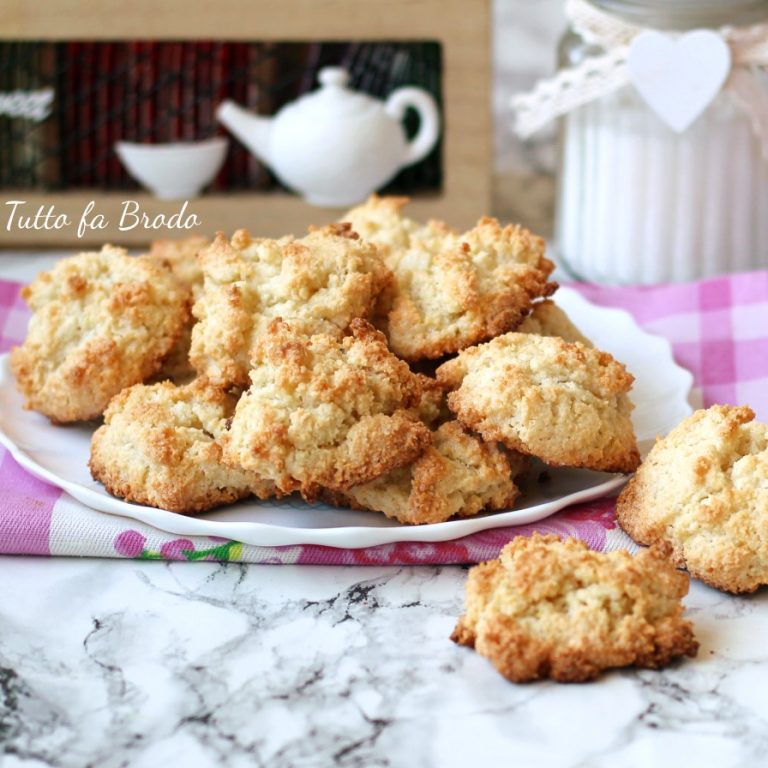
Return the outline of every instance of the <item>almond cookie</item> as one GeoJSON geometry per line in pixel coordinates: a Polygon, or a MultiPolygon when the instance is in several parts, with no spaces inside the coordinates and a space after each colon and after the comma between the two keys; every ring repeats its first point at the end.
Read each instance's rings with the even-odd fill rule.
{"type": "Polygon", "coordinates": [[[274,485],[249,471],[225,466],[221,461],[221,448],[218,442],[235,407],[235,400],[223,391],[201,378],[180,388],[168,382],[151,385],[136,385],[124,390],[111,401],[104,415],[104,424],[93,434],[89,465],[93,478],[103,483],[111,494],[129,501],[187,514],[196,513],[255,494],[263,499],[276,494],[274,485]]]}
{"type": "Polygon", "coordinates": [[[531,312],[514,331],[521,333],[528,333],[543,336],[558,337],[569,343],[579,342],[589,347],[593,346],[590,340],[581,333],[564,311],[551,300],[545,300],[536,303],[531,312]]]}
{"type": "Polygon", "coordinates": [[[187,322],[176,342],[163,360],[160,368],[155,375],[148,379],[148,384],[168,380],[178,385],[182,385],[191,382],[197,375],[189,360],[193,326],[193,322],[187,322]]]}
{"type": "Polygon", "coordinates": [[[411,369],[419,384],[422,394],[413,412],[418,418],[432,429],[436,429],[441,424],[454,418],[448,409],[446,400],[447,392],[447,387],[432,376],[422,374],[411,369]]]}
{"type": "Polygon", "coordinates": [[[498,560],[482,563],[470,570],[466,588],[466,607],[450,639],[474,649],[489,660],[501,675],[516,683],[548,678],[561,682],[579,682],[594,679],[605,669],[630,666],[658,669],[680,656],[695,656],[698,649],[691,623],[683,619],[682,598],[688,593],[689,577],[672,566],[663,547],[655,547],[633,556],[625,551],[601,553],[591,551],[584,542],[575,539],[559,540],[556,536],[535,534],[530,538],[519,536],[504,547],[498,560]]]}
{"type": "Polygon", "coordinates": [[[204,289],[193,310],[198,322],[193,331],[190,358],[195,369],[217,383],[244,386],[248,385],[249,355],[255,341],[265,332],[270,320],[279,317],[290,323],[295,330],[308,335],[321,333],[340,338],[352,319],[369,315],[380,292],[390,277],[374,246],[361,240],[348,226],[334,225],[297,240],[289,237],[281,240],[254,239],[244,230],[237,231],[230,242],[221,233],[209,248],[202,251],[199,258],[204,272],[204,289]]]}
{"type": "Polygon", "coordinates": [[[334,504],[381,512],[404,524],[421,524],[441,522],[455,516],[469,517],[485,511],[496,511],[511,508],[520,493],[513,479],[525,468],[526,460],[522,455],[509,453],[498,444],[485,442],[464,430],[458,422],[452,421],[442,425],[433,433],[432,442],[415,461],[368,483],[350,488],[345,494],[325,497],[334,504]]]}
{"type": "Polygon", "coordinates": [[[655,444],[636,475],[624,489],[617,502],[617,518],[622,528],[638,543],[668,542],[672,548],[672,558],[677,565],[687,568],[691,575],[718,589],[734,593],[751,592],[768,583],[768,425],[754,421],[754,413],[748,408],[718,405],[696,412],[655,444]]]}
{"type": "Polygon", "coordinates": [[[389,352],[384,337],[365,321],[357,319],[350,324],[351,335],[340,340],[328,334],[303,335],[282,321],[274,320],[254,348],[250,387],[239,401],[229,431],[222,436],[225,460],[274,481],[283,492],[299,490],[310,498],[321,486],[340,492],[388,472],[413,460],[430,441],[430,430],[418,420],[417,411],[425,406],[425,378],[412,373],[407,365],[389,352]]]}
{"type": "Polygon", "coordinates": [[[634,380],[624,367],[608,354],[577,343],[571,345],[559,338],[517,333],[509,333],[482,345],[465,350],[437,370],[437,379],[456,391],[448,395],[448,405],[462,423],[481,434],[487,441],[501,441],[510,449],[535,456],[554,466],[580,467],[611,472],[633,472],[640,461],[630,415],[633,407],[627,394],[634,380]]]}
{"type": "Polygon", "coordinates": [[[199,253],[210,245],[210,241],[202,236],[193,236],[188,238],[178,239],[165,239],[152,241],[148,257],[167,266],[181,285],[188,289],[196,300],[203,286],[203,273],[201,265],[197,257],[199,253]]]}
{"type": "MultiPolygon", "coordinates": [[[[165,239],[152,242],[148,256],[152,260],[169,268],[183,289],[187,291],[190,309],[203,290],[203,272],[197,256],[199,252],[210,245],[210,240],[201,236],[193,236],[185,239],[165,239]]],[[[153,377],[154,381],[170,380],[178,384],[185,383],[194,378],[196,373],[189,360],[192,332],[194,320],[190,312],[189,318],[179,338],[164,360],[158,373],[153,377]]]]}
{"type": "Polygon", "coordinates": [[[106,246],[98,253],[85,253],[61,260],[50,272],[40,274],[31,284],[22,290],[22,296],[33,311],[26,340],[11,352],[11,362],[18,388],[25,397],[25,407],[39,411],[55,422],[69,422],[99,417],[112,397],[125,387],[143,381],[155,373],[181,333],[189,315],[186,296],[169,271],[145,258],[130,258],[123,249],[106,246]]]}
{"type": "Polygon", "coordinates": [[[380,198],[373,195],[367,203],[348,212],[344,217],[362,237],[378,245],[395,278],[392,288],[385,293],[377,313],[377,323],[386,333],[394,353],[409,361],[438,358],[508,331],[517,326],[529,310],[533,299],[551,294],[557,286],[547,281],[554,265],[544,257],[544,241],[521,227],[501,227],[497,220],[484,216],[472,230],[460,234],[437,220],[422,226],[400,215],[400,210],[408,198],[380,198]]]}

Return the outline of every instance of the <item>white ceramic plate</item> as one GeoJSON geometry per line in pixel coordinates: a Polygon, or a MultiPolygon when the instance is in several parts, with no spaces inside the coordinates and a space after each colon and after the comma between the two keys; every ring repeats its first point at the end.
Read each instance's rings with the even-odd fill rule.
{"type": "MultiPolygon", "coordinates": [[[[175,534],[221,536],[250,544],[269,546],[309,544],[354,548],[401,541],[446,541],[485,529],[536,522],[571,504],[598,498],[618,489],[626,479],[622,476],[579,470],[549,469],[550,480],[545,483],[533,482],[513,510],[424,526],[403,526],[377,513],[335,509],[321,504],[309,506],[297,498],[268,502],[246,501],[192,518],[115,499],[91,478],[87,466],[92,425],[56,427],[39,414],[22,410],[22,399],[15,390],[7,354],[0,359],[0,441],[26,470],[64,490],[86,505],[100,511],[132,518],[175,534]]],[[[570,289],[558,290],[557,301],[595,345],[624,362],[636,378],[632,396],[636,406],[632,419],[641,445],[670,430],[692,411],[687,401],[693,376],[674,362],[668,341],[644,332],[627,312],[594,306],[570,289]]]]}

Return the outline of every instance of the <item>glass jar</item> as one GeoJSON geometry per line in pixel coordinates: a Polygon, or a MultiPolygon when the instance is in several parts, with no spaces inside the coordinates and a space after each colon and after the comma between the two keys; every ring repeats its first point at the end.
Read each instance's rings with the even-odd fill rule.
{"type": "MultiPolygon", "coordinates": [[[[555,244],[564,266],[581,280],[622,283],[647,283],[688,280],[725,272],[768,267],[768,165],[748,116],[724,89],[686,131],[677,134],[653,112],[630,84],[571,112],[561,119],[555,244]]],[[[594,6],[642,27],[677,31],[747,25],[768,19],[768,0],[590,0],[594,6]]],[[[589,56],[605,53],[570,30],[564,36],[559,47],[560,67],[573,66],[589,56]]],[[[756,74],[768,89],[768,75],[762,69],[756,74]]]]}

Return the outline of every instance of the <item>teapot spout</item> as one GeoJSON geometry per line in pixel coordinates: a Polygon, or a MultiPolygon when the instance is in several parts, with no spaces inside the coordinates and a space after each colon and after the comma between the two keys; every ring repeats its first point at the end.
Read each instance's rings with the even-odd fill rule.
{"type": "Polygon", "coordinates": [[[273,119],[258,116],[243,108],[231,100],[226,100],[219,105],[216,111],[216,119],[232,133],[259,159],[266,164],[270,164],[269,153],[269,141],[273,119]]]}

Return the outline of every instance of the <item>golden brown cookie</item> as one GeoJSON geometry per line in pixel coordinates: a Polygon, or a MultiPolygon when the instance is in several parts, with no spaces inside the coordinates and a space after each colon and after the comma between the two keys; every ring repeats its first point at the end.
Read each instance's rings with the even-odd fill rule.
{"type": "Polygon", "coordinates": [[[528,333],[543,336],[558,337],[569,343],[579,342],[589,347],[593,346],[590,340],[582,334],[572,322],[566,313],[552,300],[546,300],[535,303],[531,312],[514,331],[521,333],[528,333]]]}
{"type": "MultiPolygon", "coordinates": [[[[187,291],[190,310],[203,289],[203,272],[197,256],[199,252],[210,245],[210,240],[201,236],[194,236],[183,239],[163,239],[152,242],[148,256],[152,260],[169,268],[180,285],[187,291]]],[[[187,383],[193,379],[196,373],[189,360],[192,332],[194,321],[190,311],[188,320],[180,336],[164,360],[160,369],[152,380],[157,381],[170,380],[177,384],[187,383]]]]}
{"type": "Polygon", "coordinates": [[[110,493],[126,500],[187,514],[199,512],[255,494],[263,499],[276,494],[273,484],[248,471],[225,466],[221,461],[221,448],[218,441],[235,406],[235,400],[223,391],[202,379],[198,380],[180,388],[168,382],[151,385],[136,385],[124,390],[112,400],[104,415],[104,424],[93,434],[89,466],[94,479],[102,482],[110,493]]]}
{"type": "Polygon", "coordinates": [[[246,386],[248,382],[249,356],[254,343],[265,331],[271,320],[278,317],[290,323],[295,330],[308,335],[322,333],[341,338],[351,320],[370,315],[378,295],[391,276],[382,263],[375,246],[361,240],[348,226],[332,225],[298,240],[289,237],[281,240],[254,239],[244,230],[237,231],[230,242],[221,233],[209,248],[201,251],[200,258],[205,278],[203,292],[192,310],[198,321],[192,333],[191,361],[196,370],[217,383],[246,386]]]}
{"type": "Polygon", "coordinates": [[[460,233],[435,220],[423,226],[399,214],[407,198],[381,198],[373,196],[363,205],[349,211],[344,217],[362,237],[379,245],[386,264],[396,277],[392,288],[384,293],[377,312],[377,323],[387,335],[392,349],[398,356],[410,361],[439,358],[508,331],[518,325],[529,310],[534,299],[551,294],[557,286],[547,281],[554,265],[544,257],[544,241],[521,227],[501,227],[496,219],[485,217],[471,230],[460,233]]]}
{"type": "Polygon", "coordinates": [[[754,413],[747,407],[717,405],[696,412],[657,442],[618,499],[617,518],[622,528],[639,543],[667,542],[671,545],[673,561],[696,577],[716,588],[733,593],[751,592],[768,583],[768,425],[754,421],[754,413]]]}
{"type": "Polygon", "coordinates": [[[558,338],[510,332],[485,344],[467,349],[438,369],[437,378],[455,391],[448,395],[448,405],[464,425],[478,432],[488,441],[501,441],[510,449],[535,456],[554,466],[580,467],[611,472],[632,472],[640,461],[630,415],[633,407],[627,395],[634,379],[623,366],[606,353],[578,344],[570,344],[558,338]]]}
{"type": "Polygon", "coordinates": [[[441,522],[455,516],[469,517],[486,511],[496,511],[511,508],[520,493],[513,479],[525,468],[526,460],[521,454],[508,453],[498,444],[485,442],[464,430],[458,422],[452,421],[440,426],[433,434],[431,443],[416,460],[368,483],[351,488],[343,494],[325,496],[326,500],[338,505],[377,511],[406,524],[421,524],[441,522]]]}
{"type": "Polygon", "coordinates": [[[189,354],[191,345],[192,331],[194,325],[191,321],[186,323],[179,337],[169,352],[163,360],[160,368],[156,374],[146,381],[150,383],[154,383],[168,380],[178,385],[182,385],[191,382],[197,375],[189,360],[189,354]]]}
{"type": "Polygon", "coordinates": [[[350,210],[343,217],[343,222],[349,222],[354,230],[364,239],[378,244],[382,257],[388,263],[394,263],[399,259],[399,254],[407,250],[413,237],[423,229],[423,225],[403,215],[401,211],[411,200],[407,197],[380,196],[373,194],[365,203],[350,210]]]}
{"type": "Polygon", "coordinates": [[[663,547],[655,547],[633,556],[624,550],[601,554],[590,550],[584,542],[575,539],[561,540],[552,535],[535,534],[530,538],[518,537],[504,547],[498,560],[482,563],[470,570],[466,588],[466,607],[451,637],[455,642],[471,647],[488,659],[502,675],[515,683],[547,678],[562,682],[577,682],[595,679],[603,670],[631,665],[656,669],[667,665],[678,656],[695,656],[698,649],[691,623],[683,619],[682,599],[688,592],[689,578],[674,568],[663,547]]]}
{"type": "Polygon", "coordinates": [[[12,350],[11,361],[18,388],[25,397],[25,407],[39,411],[58,423],[95,418],[103,412],[111,398],[125,387],[143,381],[156,372],[182,331],[188,316],[186,297],[169,271],[145,258],[130,258],[123,249],[106,246],[98,253],[85,253],[61,260],[50,272],[42,273],[21,293],[33,312],[25,342],[12,350]]]}
{"type": "Polygon", "coordinates": [[[238,403],[229,431],[222,437],[225,460],[270,479],[284,492],[299,490],[310,498],[321,486],[340,492],[386,473],[413,460],[430,441],[430,430],[418,420],[418,410],[424,407],[425,381],[389,352],[384,336],[363,320],[354,320],[350,326],[351,335],[341,339],[323,333],[307,337],[280,320],[272,321],[254,348],[250,387],[238,403]]]}
{"type": "Polygon", "coordinates": [[[148,254],[149,258],[167,266],[181,285],[188,289],[196,300],[203,286],[203,273],[201,265],[197,257],[199,253],[210,245],[208,238],[201,236],[192,236],[184,239],[165,239],[153,241],[148,254]]]}
{"type": "Polygon", "coordinates": [[[416,372],[411,369],[419,384],[422,394],[413,411],[417,418],[433,429],[446,421],[452,420],[453,416],[448,409],[446,400],[447,390],[446,386],[433,377],[416,372]]]}

